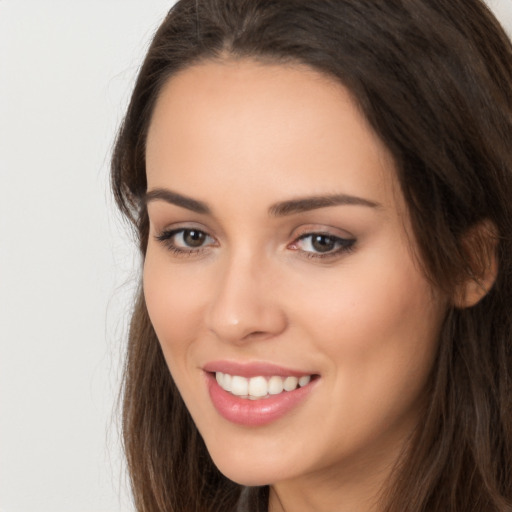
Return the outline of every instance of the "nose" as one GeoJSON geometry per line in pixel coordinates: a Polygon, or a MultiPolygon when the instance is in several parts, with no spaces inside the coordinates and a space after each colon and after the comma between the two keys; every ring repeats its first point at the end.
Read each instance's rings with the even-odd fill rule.
{"type": "Polygon", "coordinates": [[[287,318],[275,286],[275,277],[262,262],[256,262],[254,257],[249,257],[230,260],[218,273],[216,277],[216,286],[206,313],[206,322],[208,329],[216,335],[221,340],[232,343],[245,343],[251,340],[273,338],[285,330],[287,326],[287,318]]]}

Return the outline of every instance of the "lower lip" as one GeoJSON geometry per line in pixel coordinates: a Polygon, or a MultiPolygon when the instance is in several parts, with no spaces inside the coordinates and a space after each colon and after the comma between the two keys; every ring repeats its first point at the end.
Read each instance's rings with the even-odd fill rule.
{"type": "Polygon", "coordinates": [[[299,405],[304,401],[314,386],[317,379],[315,379],[305,386],[296,389],[292,391],[284,391],[280,394],[256,400],[247,399],[238,397],[226,391],[219,386],[215,378],[215,374],[206,373],[209,393],[214,406],[220,415],[232,423],[248,426],[260,426],[265,425],[277,420],[299,405]]]}

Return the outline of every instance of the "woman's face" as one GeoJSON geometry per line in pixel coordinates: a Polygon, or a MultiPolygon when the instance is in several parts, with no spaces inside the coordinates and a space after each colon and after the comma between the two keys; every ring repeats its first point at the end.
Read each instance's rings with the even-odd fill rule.
{"type": "Polygon", "coordinates": [[[147,140],[148,206],[150,231],[144,270],[144,289],[148,310],[170,371],[215,463],[227,477],[247,485],[310,482],[340,475],[384,475],[417,422],[446,305],[419,270],[407,210],[396,178],[393,160],[343,86],[306,67],[262,64],[246,61],[201,63],[176,75],[166,84],[156,105],[147,140]]]}

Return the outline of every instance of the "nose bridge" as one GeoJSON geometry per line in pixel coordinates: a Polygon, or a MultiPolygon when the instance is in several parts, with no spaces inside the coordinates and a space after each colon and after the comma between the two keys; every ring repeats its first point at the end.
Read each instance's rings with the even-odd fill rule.
{"type": "Polygon", "coordinates": [[[272,275],[271,262],[266,258],[246,248],[235,251],[226,256],[219,269],[216,281],[216,288],[212,296],[206,319],[209,329],[215,333],[220,339],[231,342],[239,342],[255,336],[262,337],[270,337],[277,334],[286,327],[286,318],[277,298],[272,291],[272,275]]]}

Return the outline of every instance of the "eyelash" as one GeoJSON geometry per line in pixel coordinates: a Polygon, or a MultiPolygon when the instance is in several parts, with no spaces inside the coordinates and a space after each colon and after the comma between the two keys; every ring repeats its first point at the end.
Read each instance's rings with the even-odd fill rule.
{"type": "MultiPolygon", "coordinates": [[[[309,232],[301,235],[294,240],[289,246],[294,250],[299,251],[306,257],[310,259],[324,259],[331,258],[333,259],[342,255],[353,251],[357,240],[335,236],[329,233],[317,232],[309,232]],[[338,246],[336,249],[325,253],[303,250],[297,247],[300,242],[314,237],[323,237],[338,246]]],[[[174,240],[177,235],[181,234],[182,236],[189,232],[195,233],[205,237],[205,240],[209,239],[213,240],[213,238],[205,232],[198,229],[188,228],[180,228],[166,231],[164,231],[155,237],[157,241],[163,244],[174,255],[180,257],[199,255],[207,249],[210,245],[202,245],[196,248],[188,248],[178,247],[174,240]]],[[[310,244],[314,243],[311,240],[310,244]]]]}
{"type": "Polygon", "coordinates": [[[177,246],[174,241],[175,236],[181,234],[183,235],[188,232],[192,232],[197,233],[213,240],[208,234],[201,230],[192,228],[180,228],[176,229],[165,231],[155,237],[157,241],[161,242],[165,247],[175,255],[179,257],[198,255],[203,252],[208,246],[203,246],[196,248],[190,248],[188,249],[177,246]]]}
{"type": "Polygon", "coordinates": [[[315,259],[323,259],[340,257],[340,255],[349,253],[354,250],[356,241],[355,239],[344,238],[333,235],[329,233],[317,232],[308,232],[298,237],[290,246],[296,246],[299,242],[311,238],[310,244],[313,244],[313,237],[322,237],[329,240],[329,241],[338,246],[335,250],[323,253],[320,252],[306,251],[299,249],[294,250],[301,250],[304,255],[308,258],[315,259]]]}

